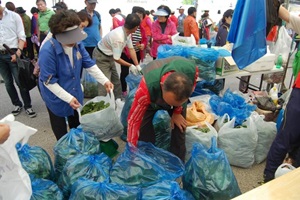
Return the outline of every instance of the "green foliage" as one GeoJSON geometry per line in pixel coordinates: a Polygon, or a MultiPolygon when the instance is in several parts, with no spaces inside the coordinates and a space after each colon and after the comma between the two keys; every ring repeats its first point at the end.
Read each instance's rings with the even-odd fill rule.
{"type": "Polygon", "coordinates": [[[101,102],[91,102],[84,106],[81,112],[81,115],[84,115],[90,113],[96,112],[104,109],[109,107],[110,105],[110,103],[106,103],[106,105],[104,101],[99,101],[101,102]]]}

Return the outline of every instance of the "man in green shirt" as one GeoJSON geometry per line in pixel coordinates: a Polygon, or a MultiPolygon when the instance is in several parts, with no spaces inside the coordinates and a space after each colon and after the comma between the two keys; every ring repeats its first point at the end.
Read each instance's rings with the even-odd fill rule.
{"type": "Polygon", "coordinates": [[[26,10],[23,9],[23,7],[17,7],[16,10],[17,13],[21,16],[24,27],[26,38],[26,43],[23,50],[23,53],[32,60],[33,58],[34,60],[34,53],[33,44],[31,40],[31,35],[32,37],[31,30],[31,21],[30,17],[26,14],[26,10]]]}
{"type": "Polygon", "coordinates": [[[39,10],[38,20],[38,24],[39,30],[38,35],[40,43],[41,44],[47,35],[49,31],[49,28],[48,23],[52,15],[56,14],[55,13],[54,11],[48,8],[47,9],[46,1],[44,0],[37,0],[36,3],[37,7],[39,10]]]}

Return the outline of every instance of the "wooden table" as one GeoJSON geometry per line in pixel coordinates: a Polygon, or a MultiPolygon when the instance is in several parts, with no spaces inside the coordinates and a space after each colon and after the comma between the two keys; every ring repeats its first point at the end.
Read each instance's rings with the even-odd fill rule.
{"type": "Polygon", "coordinates": [[[234,200],[300,200],[300,168],[298,168],[284,175],[265,184],[245,193],[233,199],[234,200]]]}

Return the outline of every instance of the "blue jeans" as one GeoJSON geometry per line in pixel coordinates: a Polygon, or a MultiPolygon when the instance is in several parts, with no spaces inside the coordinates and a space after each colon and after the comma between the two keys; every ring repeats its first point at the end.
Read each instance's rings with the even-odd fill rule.
{"type": "Polygon", "coordinates": [[[0,54],[0,73],[4,81],[7,92],[10,98],[13,105],[23,107],[22,103],[19,98],[18,94],[14,85],[14,79],[17,85],[18,85],[20,93],[24,103],[24,108],[27,109],[32,107],[30,95],[28,90],[20,87],[18,76],[18,67],[16,62],[14,63],[11,62],[11,56],[8,54],[0,54]]]}

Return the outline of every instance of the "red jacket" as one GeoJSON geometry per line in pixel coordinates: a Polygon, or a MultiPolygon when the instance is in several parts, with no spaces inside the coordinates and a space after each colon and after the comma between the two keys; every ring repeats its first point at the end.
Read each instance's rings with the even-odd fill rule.
{"type": "Polygon", "coordinates": [[[169,17],[172,22],[176,25],[177,28],[178,25],[178,20],[176,16],[174,15],[170,15],[169,17]]]}
{"type": "Polygon", "coordinates": [[[191,37],[189,36],[193,35],[196,41],[196,44],[200,43],[199,42],[199,30],[198,25],[196,21],[195,17],[188,15],[190,16],[187,16],[184,20],[184,36],[187,37],[191,37]]]}
{"type": "MultiPolygon", "coordinates": [[[[128,117],[127,141],[136,146],[138,141],[140,128],[143,118],[144,115],[151,103],[150,96],[144,77],[143,77],[137,89],[128,117]]],[[[172,72],[168,72],[162,76],[160,80],[163,83],[166,79],[172,72]]],[[[182,111],[182,106],[174,108],[174,113],[180,114],[182,111]]],[[[196,71],[194,83],[194,89],[196,85],[196,81],[199,72],[197,66],[196,71]]]]}
{"type": "Polygon", "coordinates": [[[151,32],[152,22],[149,16],[146,15],[144,19],[142,21],[140,26],[144,28],[146,35],[147,36],[151,36],[151,32]]]}
{"type": "Polygon", "coordinates": [[[158,47],[162,44],[172,44],[172,39],[167,36],[171,35],[172,36],[176,34],[177,32],[175,24],[169,19],[168,19],[166,27],[164,33],[162,33],[162,30],[158,20],[154,21],[152,25],[152,36],[153,40],[151,50],[151,56],[156,58],[157,56],[157,51],[158,47]]]}

